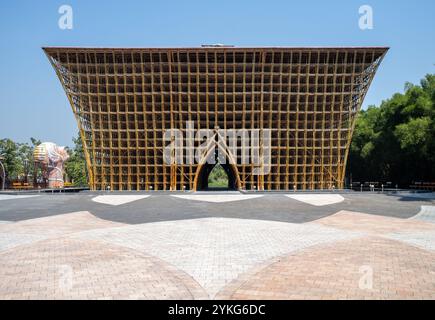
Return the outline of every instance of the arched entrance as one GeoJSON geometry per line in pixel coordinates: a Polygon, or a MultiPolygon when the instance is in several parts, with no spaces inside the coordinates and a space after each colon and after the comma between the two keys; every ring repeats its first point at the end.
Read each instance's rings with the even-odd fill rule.
{"type": "Polygon", "coordinates": [[[198,174],[198,177],[196,185],[196,190],[201,191],[210,190],[208,191],[217,190],[237,190],[238,188],[237,183],[237,179],[234,171],[231,165],[227,164],[222,164],[218,163],[214,164],[210,164],[206,163],[207,164],[202,165],[201,169],[198,174]],[[226,181],[225,185],[221,185],[221,183],[215,184],[211,183],[210,177],[212,176],[212,173],[219,169],[223,170],[226,176],[226,179],[222,179],[219,181],[226,181]]]}
{"type": "Polygon", "coordinates": [[[226,174],[228,178],[228,185],[226,190],[237,190],[241,188],[241,184],[240,179],[237,168],[235,165],[235,160],[230,151],[223,143],[218,143],[216,140],[215,143],[211,143],[206,151],[198,165],[195,176],[194,180],[194,184],[193,191],[210,190],[208,183],[209,178],[210,174],[216,165],[218,164],[222,167],[226,174]],[[221,152],[220,156],[225,158],[225,161],[219,161],[219,151],[221,152]],[[206,159],[214,158],[214,163],[208,163],[206,159]]]}

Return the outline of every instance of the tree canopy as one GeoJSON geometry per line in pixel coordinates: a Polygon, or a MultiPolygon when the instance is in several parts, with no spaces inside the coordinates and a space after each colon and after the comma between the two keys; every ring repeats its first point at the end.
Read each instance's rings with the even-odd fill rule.
{"type": "Polygon", "coordinates": [[[88,185],[88,174],[86,166],[85,158],[84,154],[82,141],[79,135],[75,138],[73,138],[74,146],[73,150],[69,149],[68,150],[70,157],[65,164],[65,172],[70,178],[74,186],[83,187],[88,185]]]}
{"type": "Polygon", "coordinates": [[[221,165],[221,164],[217,163],[210,173],[208,179],[208,187],[211,188],[227,188],[228,186],[228,176],[227,174],[221,165]]]}
{"type": "Polygon", "coordinates": [[[3,138],[5,139],[0,139],[0,154],[3,158],[2,162],[5,168],[6,178],[6,182],[8,185],[11,181],[21,179],[27,180],[27,177],[32,174],[33,162],[33,151],[35,146],[41,143],[39,140],[32,138],[30,139],[31,143],[17,143],[7,138],[3,138]]]}
{"type": "Polygon", "coordinates": [[[348,177],[351,173],[354,181],[390,181],[406,188],[415,181],[422,181],[431,182],[435,181],[435,74],[429,74],[421,80],[420,85],[406,84],[404,94],[396,93],[389,99],[382,102],[379,107],[371,106],[366,110],[361,110],[357,119],[351,146],[348,164],[348,177]]]}
{"type": "MultiPolygon", "coordinates": [[[[19,143],[7,138],[5,138],[0,140],[0,155],[3,159],[2,162],[5,168],[6,177],[5,181],[7,186],[10,186],[11,182],[20,181],[30,182],[28,179],[35,180],[35,173],[38,178],[41,174],[41,168],[36,169],[34,165],[33,152],[36,146],[40,144],[40,140],[34,138],[30,138],[30,143],[19,143]]],[[[80,137],[73,138],[74,148],[72,149],[67,148],[70,157],[65,164],[65,171],[74,186],[87,186],[87,172],[82,143],[80,137]]],[[[0,173],[0,182],[1,180],[2,173],[0,173]]]]}

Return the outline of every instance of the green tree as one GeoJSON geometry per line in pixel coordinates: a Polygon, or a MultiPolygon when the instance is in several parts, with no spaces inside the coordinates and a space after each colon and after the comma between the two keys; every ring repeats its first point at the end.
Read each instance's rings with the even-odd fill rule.
{"type": "Polygon", "coordinates": [[[0,140],[0,155],[4,157],[3,163],[5,167],[6,175],[6,184],[10,185],[11,181],[18,180],[23,180],[27,182],[28,177],[32,175],[34,167],[33,155],[33,151],[36,146],[41,143],[38,139],[31,138],[31,143],[17,143],[8,138],[0,140]]]}
{"type": "Polygon", "coordinates": [[[41,140],[32,137],[30,138],[31,144],[30,150],[25,148],[23,149],[24,153],[28,156],[24,156],[24,160],[25,158],[29,164],[29,168],[26,168],[33,177],[33,181],[35,188],[36,186],[37,178],[41,176],[42,176],[42,170],[40,167],[36,167],[34,162],[33,153],[36,147],[42,143],[41,140]]]}
{"type": "Polygon", "coordinates": [[[27,143],[17,143],[18,149],[18,157],[21,164],[20,176],[22,177],[25,182],[28,182],[28,176],[32,173],[33,163],[33,150],[31,146],[27,143]]]}
{"type": "Polygon", "coordinates": [[[2,162],[5,168],[6,175],[5,180],[7,186],[10,185],[11,181],[18,179],[23,170],[22,169],[22,163],[19,157],[19,145],[10,139],[5,138],[0,140],[0,154],[3,158],[2,162]]]}
{"type": "Polygon", "coordinates": [[[221,164],[217,163],[210,173],[208,179],[208,187],[213,188],[224,188],[228,187],[228,178],[227,174],[221,165],[221,164]]]}
{"type": "Polygon", "coordinates": [[[84,154],[82,140],[78,134],[77,138],[73,138],[74,145],[74,149],[67,149],[70,157],[65,164],[65,170],[67,174],[71,179],[73,184],[81,187],[88,186],[88,175],[85,158],[84,154]]]}
{"type": "Polygon", "coordinates": [[[353,180],[366,181],[391,181],[407,188],[414,181],[435,181],[435,75],[428,74],[418,85],[407,83],[403,94],[397,93],[387,100],[383,101],[379,107],[371,106],[366,110],[361,111],[357,120],[350,150],[348,174],[352,173],[353,180]]]}

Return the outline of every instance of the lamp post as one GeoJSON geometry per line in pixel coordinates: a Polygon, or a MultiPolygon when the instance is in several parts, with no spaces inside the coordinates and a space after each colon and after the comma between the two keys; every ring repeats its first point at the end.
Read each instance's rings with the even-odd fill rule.
{"type": "Polygon", "coordinates": [[[2,171],[2,189],[0,190],[4,190],[5,184],[5,170],[4,166],[2,162],[3,159],[4,161],[4,157],[0,156],[0,164],[2,171]]]}

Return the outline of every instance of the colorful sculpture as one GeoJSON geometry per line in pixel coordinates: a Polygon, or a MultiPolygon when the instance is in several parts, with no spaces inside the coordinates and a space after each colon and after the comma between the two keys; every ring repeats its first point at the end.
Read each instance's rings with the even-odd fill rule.
{"type": "Polygon", "coordinates": [[[40,166],[42,170],[44,178],[48,181],[48,188],[63,188],[64,186],[63,176],[64,170],[64,163],[69,157],[65,147],[58,146],[54,143],[48,142],[44,142],[36,147],[33,154],[35,166],[40,166]]]}

